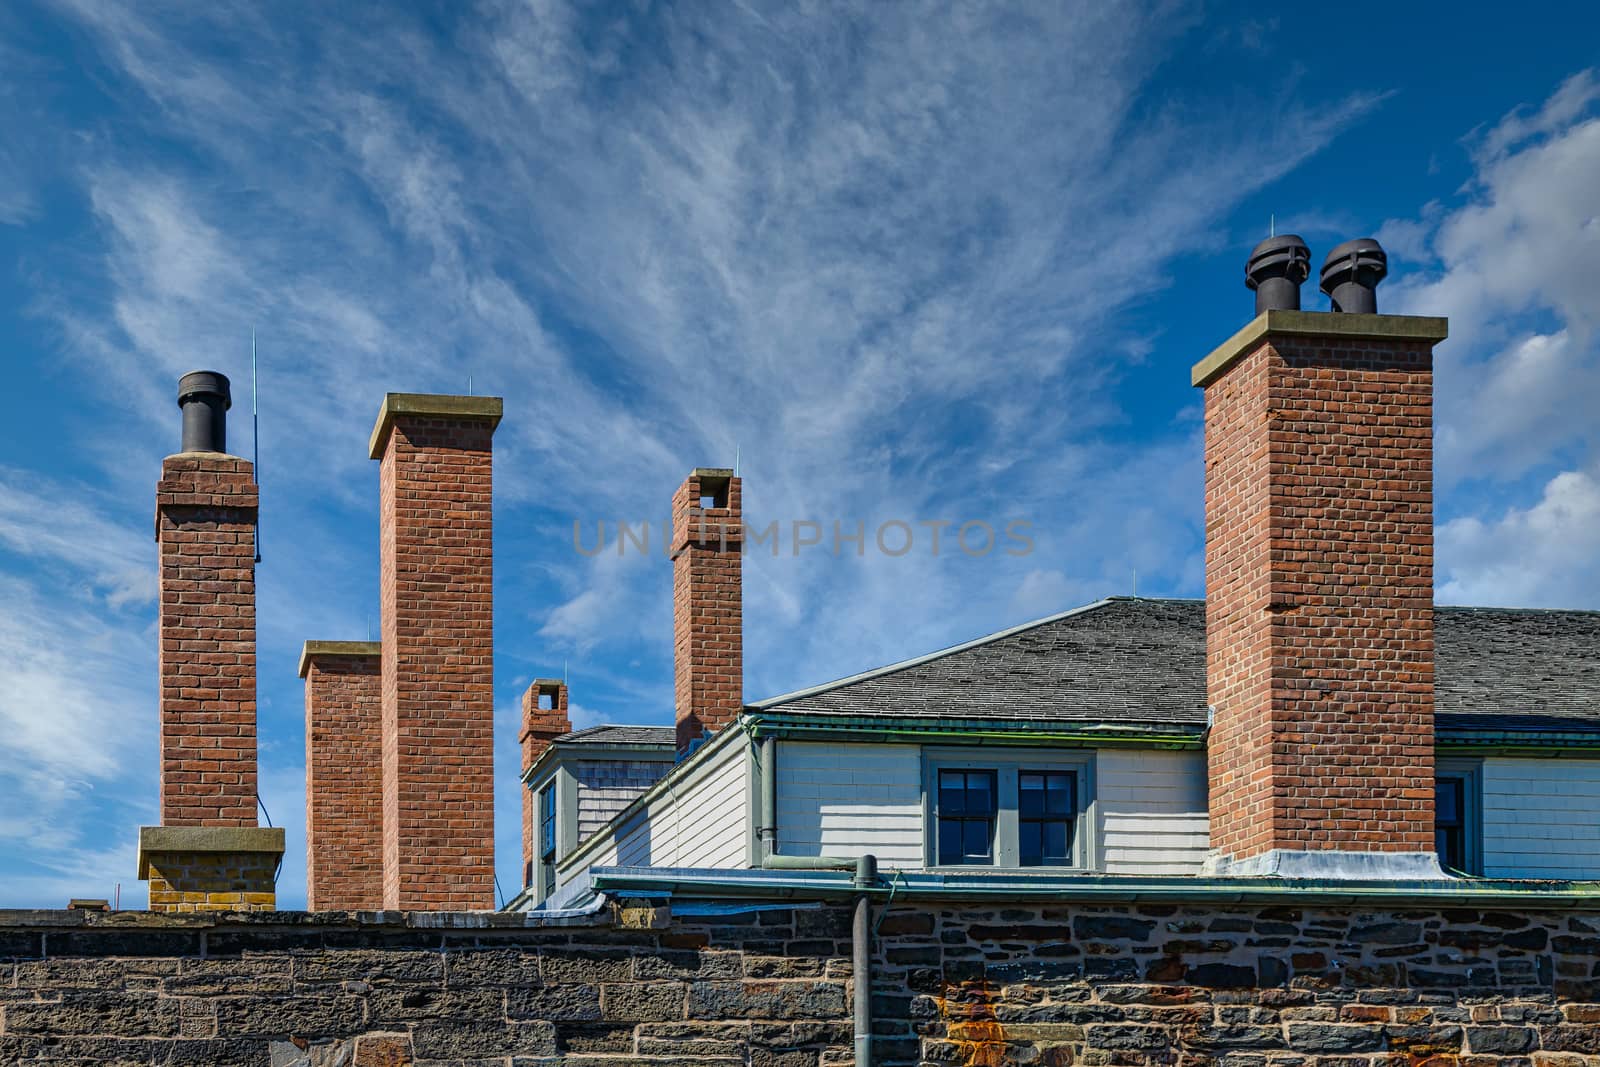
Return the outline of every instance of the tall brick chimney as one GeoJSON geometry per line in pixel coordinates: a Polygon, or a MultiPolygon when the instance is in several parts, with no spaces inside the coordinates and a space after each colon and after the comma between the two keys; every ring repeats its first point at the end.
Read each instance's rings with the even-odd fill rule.
{"type": "Polygon", "coordinates": [[[383,907],[382,674],[379,642],[306,641],[299,663],[299,676],[305,680],[307,903],[309,910],[375,910],[383,907]]]}
{"type": "Polygon", "coordinates": [[[1222,874],[1333,878],[1443,877],[1433,853],[1433,678],[1432,349],[1448,334],[1445,319],[1369,314],[1315,313],[1269,308],[1193,368],[1192,381],[1205,391],[1208,697],[1214,718],[1209,740],[1212,871],[1222,874]]]}
{"type": "Polygon", "coordinates": [[[389,909],[466,910],[494,908],[492,497],[492,437],[504,409],[500,398],[387,393],[371,438],[370,456],[380,462],[381,709],[382,713],[384,907],[389,909]]]}
{"type": "MultiPolygon", "coordinates": [[[[568,711],[568,689],[563,681],[550,679],[536,679],[523,696],[521,736],[522,772],[524,778],[537,760],[556,738],[570,732],[572,728],[568,711]]],[[[534,793],[524,785],[522,791],[522,855],[523,888],[531,886],[537,865],[538,821],[534,793]]]]}
{"type": "Polygon", "coordinates": [[[139,877],[149,881],[151,910],[271,910],[275,904],[275,875],[284,847],[283,830],[257,827],[257,782],[254,536],[259,494],[250,462],[226,453],[225,414],[231,403],[228,378],[215,372],[193,372],[180,379],[178,402],[183,415],[183,451],[165,459],[157,490],[155,534],[159,548],[160,826],[140,828],[139,877]]]}
{"type": "Polygon", "coordinates": [[[728,469],[699,468],[692,471],[673,497],[671,551],[674,569],[674,639],[676,746],[680,759],[705,737],[734,721],[742,706],[742,509],[740,480],[728,469]]]}

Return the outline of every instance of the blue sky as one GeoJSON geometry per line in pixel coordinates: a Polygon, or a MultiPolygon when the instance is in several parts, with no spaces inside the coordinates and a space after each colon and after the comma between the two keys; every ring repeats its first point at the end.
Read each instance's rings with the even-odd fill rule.
{"type": "MultiPolygon", "coordinates": [[[[1600,608],[1600,341],[1600,100],[1593,7],[1366,6],[1138,4],[567,4],[560,1],[358,5],[12,0],[0,8],[0,611],[0,905],[60,905],[72,894],[145,900],[133,871],[136,827],[156,820],[153,484],[178,439],[175,378],[205,366],[248,388],[250,330],[259,334],[264,562],[259,573],[261,785],[272,819],[291,830],[279,901],[304,903],[301,641],[377,636],[377,472],[364,447],[384,391],[478,392],[506,398],[496,457],[499,871],[508,893],[517,874],[516,706],[530,678],[568,672],[576,721],[671,722],[670,571],[660,557],[574,552],[572,523],[657,520],[690,467],[740,462],[751,520],[1032,522],[1033,553],[753,556],[745,563],[746,697],[758,698],[923,652],[1115,592],[1195,596],[1203,591],[1199,404],[1187,368],[1250,317],[1242,261],[1270,223],[1308,238],[1316,265],[1338,240],[1376,234],[1392,256],[1381,308],[1452,317],[1438,364],[1438,585],[1445,602],[1600,608]]],[[[238,404],[230,443],[248,448],[248,405],[238,404]]]]}

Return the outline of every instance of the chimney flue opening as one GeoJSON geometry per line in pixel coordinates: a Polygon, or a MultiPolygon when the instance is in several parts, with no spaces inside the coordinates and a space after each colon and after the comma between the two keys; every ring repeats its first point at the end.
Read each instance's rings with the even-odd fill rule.
{"type": "Polygon", "coordinates": [[[226,412],[231,406],[229,379],[221,373],[209,371],[195,371],[180,377],[178,392],[178,404],[182,413],[182,452],[226,452],[226,412]]]}
{"type": "Polygon", "coordinates": [[[1246,287],[1256,292],[1255,309],[1257,314],[1270,310],[1300,310],[1300,286],[1309,276],[1310,250],[1299,235],[1287,234],[1261,241],[1251,252],[1246,265],[1246,287]]]}
{"type": "Polygon", "coordinates": [[[1376,287],[1387,276],[1387,257],[1379,243],[1371,238],[1359,238],[1342,243],[1330,251],[1321,270],[1320,290],[1329,295],[1334,313],[1373,314],[1377,312],[1376,287]]]}

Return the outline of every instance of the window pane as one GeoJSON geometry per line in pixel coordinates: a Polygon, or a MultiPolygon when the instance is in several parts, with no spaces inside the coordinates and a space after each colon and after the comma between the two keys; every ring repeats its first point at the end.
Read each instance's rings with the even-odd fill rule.
{"type": "Polygon", "coordinates": [[[1053,816],[1064,817],[1074,812],[1074,791],[1075,775],[1068,773],[1054,773],[1047,776],[1048,787],[1047,800],[1047,811],[1053,816]]]}
{"type": "Polygon", "coordinates": [[[994,793],[994,773],[989,771],[977,771],[966,774],[967,796],[967,811],[969,815],[993,816],[996,812],[994,793]]]}
{"type": "Polygon", "coordinates": [[[1041,824],[1043,831],[1043,863],[1050,865],[1066,865],[1070,863],[1069,831],[1070,823],[1063,821],[1052,821],[1041,824]]]}
{"type": "Polygon", "coordinates": [[[991,838],[991,824],[984,820],[971,819],[964,822],[964,834],[963,851],[968,862],[975,860],[991,860],[990,842],[991,838]]]}
{"type": "Polygon", "coordinates": [[[1436,830],[1436,848],[1441,864],[1449,868],[1460,870],[1465,869],[1465,842],[1462,827],[1440,828],[1436,830]]]}
{"type": "Polygon", "coordinates": [[[965,774],[959,771],[941,771],[939,777],[939,813],[943,816],[959,816],[965,813],[965,774]]]}
{"type": "Polygon", "coordinates": [[[938,826],[938,862],[942,865],[960,864],[962,857],[962,839],[961,822],[953,819],[940,819],[938,826]]]}
{"type": "Polygon", "coordinates": [[[1436,822],[1440,825],[1454,825],[1461,822],[1462,816],[1463,783],[1461,779],[1439,778],[1436,782],[1436,822]]]}
{"type": "Polygon", "coordinates": [[[1019,824],[1019,865],[1024,866],[1038,866],[1043,862],[1042,845],[1042,823],[1024,821],[1019,824]]]}
{"type": "Polygon", "coordinates": [[[1019,816],[1025,819],[1042,817],[1045,813],[1045,783],[1043,774],[1024,772],[1019,775],[1019,816]]]}

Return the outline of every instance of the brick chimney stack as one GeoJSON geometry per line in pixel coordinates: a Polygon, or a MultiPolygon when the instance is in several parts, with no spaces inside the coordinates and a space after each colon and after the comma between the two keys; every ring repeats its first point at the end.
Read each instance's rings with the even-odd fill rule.
{"type": "Polygon", "coordinates": [[[680,758],[706,737],[734,721],[742,707],[742,509],[740,480],[729,469],[695,468],[673,496],[670,550],[674,568],[674,649],[677,752],[680,758]]]}
{"type": "Polygon", "coordinates": [[[306,641],[298,670],[305,682],[307,910],[375,910],[383,908],[382,757],[382,687],[380,643],[373,642],[306,641]]]}
{"type": "Polygon", "coordinates": [[[494,909],[492,498],[492,436],[504,410],[500,397],[387,394],[371,438],[370,456],[380,462],[381,718],[383,777],[383,904],[386,909],[485,910],[494,909]]]}
{"type": "Polygon", "coordinates": [[[285,844],[282,829],[257,828],[257,784],[254,536],[259,494],[250,462],[226,453],[225,413],[231,404],[228,378],[215,372],[193,372],[180,379],[178,403],[183,413],[183,451],[165,459],[157,493],[155,535],[159,548],[160,826],[140,828],[139,877],[149,881],[151,910],[270,910],[275,904],[275,872],[285,844]]]}
{"type": "Polygon", "coordinates": [[[1332,878],[1443,877],[1433,853],[1433,678],[1432,349],[1448,334],[1445,319],[1288,310],[1271,306],[1194,368],[1191,380],[1205,391],[1207,634],[1212,870],[1221,874],[1332,878]]]}
{"type": "MultiPolygon", "coordinates": [[[[521,732],[519,738],[522,757],[521,769],[524,779],[533,765],[555,739],[572,731],[568,708],[568,689],[563,681],[550,679],[536,679],[523,696],[521,732]]],[[[524,785],[522,791],[522,830],[523,888],[531,885],[536,867],[538,818],[534,794],[524,785]]]]}

